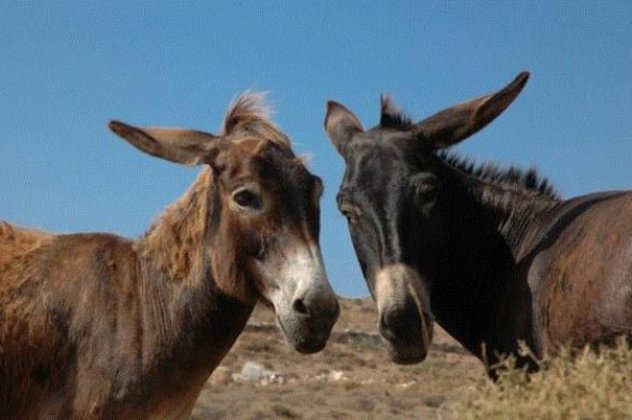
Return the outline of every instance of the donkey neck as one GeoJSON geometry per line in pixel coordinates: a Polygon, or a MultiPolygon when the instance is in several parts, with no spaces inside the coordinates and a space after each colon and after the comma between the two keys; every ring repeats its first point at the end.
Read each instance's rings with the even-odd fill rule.
{"type": "MultiPolygon", "coordinates": [[[[218,287],[218,275],[212,267],[214,223],[218,223],[220,208],[213,171],[209,168],[203,171],[191,187],[180,199],[173,203],[149,230],[135,245],[140,261],[145,317],[149,331],[156,331],[148,340],[156,340],[156,348],[161,345],[171,348],[181,355],[189,350],[192,364],[198,356],[207,377],[234,342],[242,330],[255,304],[228,296],[218,287]]],[[[234,261],[224,261],[224,265],[234,265],[234,261]]]]}
{"type": "Polygon", "coordinates": [[[182,197],[168,207],[158,220],[153,224],[144,236],[137,242],[136,247],[140,255],[166,275],[166,280],[183,283],[192,286],[204,281],[207,261],[205,257],[205,246],[208,242],[209,227],[209,217],[215,210],[217,200],[212,199],[216,192],[216,187],[211,169],[205,169],[182,197]]]}
{"type": "Polygon", "coordinates": [[[448,189],[448,197],[441,210],[446,220],[443,258],[438,266],[432,298],[433,308],[438,321],[443,327],[466,347],[481,359],[494,362],[496,352],[514,352],[517,339],[531,342],[530,295],[528,287],[517,275],[518,258],[530,236],[529,229],[533,221],[541,217],[559,202],[551,195],[538,193],[514,184],[500,182],[445,164],[442,176],[448,189]]]}
{"type": "Polygon", "coordinates": [[[519,259],[524,253],[525,241],[529,241],[529,228],[534,226],[533,222],[544,217],[560,204],[562,200],[548,180],[538,175],[534,169],[524,170],[514,167],[502,168],[494,164],[488,164],[478,165],[453,153],[443,152],[438,155],[438,163],[450,185],[454,185],[460,194],[464,190],[469,199],[468,207],[475,207],[488,215],[488,223],[494,224],[495,229],[503,238],[505,242],[510,249],[515,260],[519,259]]]}
{"type": "Polygon", "coordinates": [[[544,194],[540,191],[523,189],[519,186],[486,180],[471,175],[466,177],[466,184],[473,198],[478,205],[490,214],[496,229],[510,249],[515,262],[519,261],[525,253],[529,245],[529,240],[534,226],[560,204],[561,200],[553,196],[544,194]]]}

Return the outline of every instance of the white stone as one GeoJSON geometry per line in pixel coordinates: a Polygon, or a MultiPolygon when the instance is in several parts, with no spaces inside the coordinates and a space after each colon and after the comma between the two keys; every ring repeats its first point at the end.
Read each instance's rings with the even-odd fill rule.
{"type": "Polygon", "coordinates": [[[347,379],[345,373],[342,371],[333,371],[329,373],[328,377],[329,381],[335,382],[347,379]]]}
{"type": "Polygon", "coordinates": [[[244,381],[261,381],[270,377],[272,372],[268,370],[262,365],[260,363],[248,361],[243,366],[240,373],[240,379],[244,381]]]}

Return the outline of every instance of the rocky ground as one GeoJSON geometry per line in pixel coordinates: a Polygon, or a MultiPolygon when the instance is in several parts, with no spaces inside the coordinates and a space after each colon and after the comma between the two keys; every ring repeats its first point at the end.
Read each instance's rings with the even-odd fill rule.
{"type": "Polygon", "coordinates": [[[486,380],[482,364],[470,355],[440,328],[436,327],[432,350],[427,359],[421,364],[405,366],[396,365],[390,362],[375,330],[376,316],[373,302],[368,299],[343,299],[341,317],[325,350],[315,355],[302,355],[289,348],[276,328],[272,312],[264,308],[257,308],[246,329],[218,369],[214,372],[201,394],[193,413],[193,419],[266,419],[279,418],[334,419],[360,418],[367,419],[410,418],[439,419],[450,418],[449,406],[474,385],[486,380]]]}

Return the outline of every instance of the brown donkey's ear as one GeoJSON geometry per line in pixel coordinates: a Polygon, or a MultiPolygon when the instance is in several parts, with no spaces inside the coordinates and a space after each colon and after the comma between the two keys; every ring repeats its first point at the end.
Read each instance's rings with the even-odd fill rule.
{"type": "Polygon", "coordinates": [[[466,102],[439,112],[432,116],[421,121],[413,126],[412,130],[418,138],[428,143],[435,148],[443,148],[459,142],[483,128],[505,110],[513,101],[521,91],[530,76],[529,71],[520,73],[511,83],[498,92],[466,102]]]}
{"type": "Polygon", "coordinates": [[[344,106],[334,101],[327,102],[327,109],[324,124],[329,137],[340,154],[344,157],[346,153],[346,146],[348,142],[355,133],[362,132],[363,128],[358,118],[344,106]]]}
{"type": "Polygon", "coordinates": [[[216,152],[220,142],[220,138],[210,134],[198,131],[183,129],[151,128],[139,128],[117,121],[111,121],[108,126],[113,132],[140,150],[151,155],[174,162],[191,166],[209,162],[210,157],[216,152]]]}

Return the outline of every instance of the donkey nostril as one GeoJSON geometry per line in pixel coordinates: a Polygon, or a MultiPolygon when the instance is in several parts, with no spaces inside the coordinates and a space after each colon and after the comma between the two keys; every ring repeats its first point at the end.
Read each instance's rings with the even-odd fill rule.
{"type": "Polygon", "coordinates": [[[297,299],[293,302],[292,306],[295,311],[303,315],[309,315],[309,312],[302,299],[297,299]]]}
{"type": "Polygon", "coordinates": [[[378,326],[380,333],[384,338],[388,340],[393,341],[395,340],[395,336],[386,321],[384,316],[383,315],[379,317],[378,326]]]}
{"type": "Polygon", "coordinates": [[[387,329],[387,325],[385,321],[383,314],[382,316],[379,316],[379,328],[382,329],[387,329]]]}

